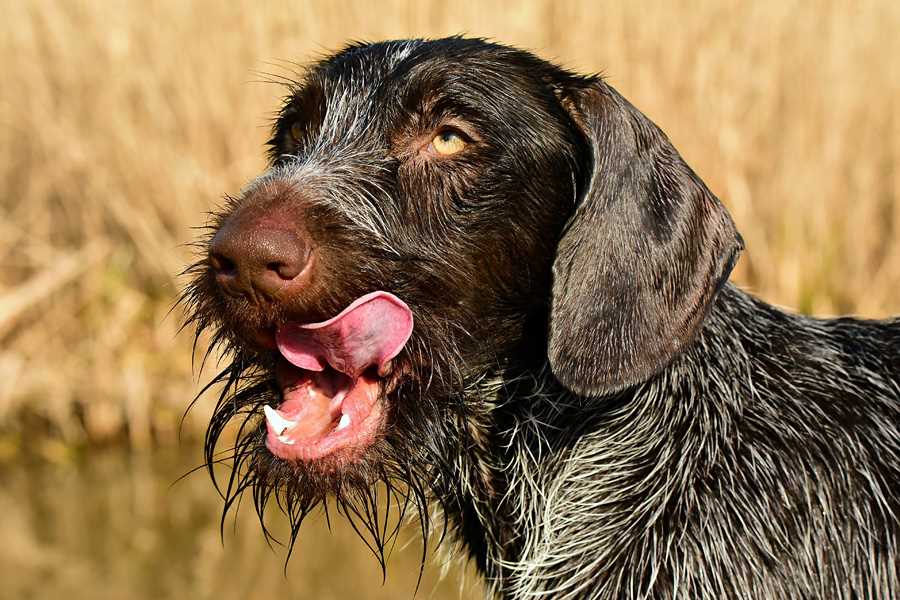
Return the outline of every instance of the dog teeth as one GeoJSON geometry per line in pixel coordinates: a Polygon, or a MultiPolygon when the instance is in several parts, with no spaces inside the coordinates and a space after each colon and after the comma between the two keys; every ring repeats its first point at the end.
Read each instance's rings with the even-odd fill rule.
{"type": "Polygon", "coordinates": [[[279,442],[285,445],[293,445],[296,443],[295,440],[290,439],[287,435],[282,435],[277,438],[279,442]]]}
{"type": "Polygon", "coordinates": [[[349,426],[350,424],[350,418],[348,414],[344,413],[341,417],[337,426],[336,430],[339,431],[349,426]]]}
{"type": "Polygon", "coordinates": [[[295,426],[298,422],[288,420],[281,416],[279,412],[267,405],[264,405],[264,412],[268,423],[279,436],[283,435],[285,431],[295,426]]]}

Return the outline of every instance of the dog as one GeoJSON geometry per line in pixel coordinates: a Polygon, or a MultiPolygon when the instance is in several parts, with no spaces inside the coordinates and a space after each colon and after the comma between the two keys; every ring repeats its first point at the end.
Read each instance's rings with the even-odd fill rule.
{"type": "Polygon", "coordinates": [[[900,597],[900,320],[814,319],[782,312],[727,282],[744,244],[727,210],[688,166],[660,129],[599,77],[576,75],[527,52],[478,39],[455,38],[354,44],[315,64],[291,88],[274,125],[267,170],[212,215],[183,297],[191,322],[230,356],[230,364],[213,379],[224,390],[211,418],[205,445],[209,469],[221,457],[219,440],[228,423],[239,423],[230,479],[220,487],[229,508],[246,490],[261,513],[274,502],[290,517],[292,543],[305,516],[317,507],[336,507],[381,558],[402,521],[417,517],[425,537],[438,530],[456,540],[484,576],[491,596],[506,598],[862,599],[900,597]]]}

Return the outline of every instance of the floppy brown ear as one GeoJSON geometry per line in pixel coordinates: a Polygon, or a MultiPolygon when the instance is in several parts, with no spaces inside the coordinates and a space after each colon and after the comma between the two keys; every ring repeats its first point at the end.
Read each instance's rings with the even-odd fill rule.
{"type": "Polygon", "coordinates": [[[647,379],[665,367],[695,336],[715,297],[727,279],[744,244],[725,208],[686,164],[661,130],[615,91],[598,79],[568,94],[564,103],[583,134],[587,161],[592,164],[574,213],[563,232],[554,263],[549,348],[549,360],[553,373],[570,391],[591,396],[614,392],[647,379]]]}

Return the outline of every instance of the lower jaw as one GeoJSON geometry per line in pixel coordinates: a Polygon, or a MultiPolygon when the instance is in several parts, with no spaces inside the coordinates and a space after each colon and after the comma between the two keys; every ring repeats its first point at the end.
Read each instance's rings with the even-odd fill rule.
{"type": "Polygon", "coordinates": [[[289,462],[344,464],[359,460],[370,446],[375,443],[379,433],[383,428],[384,414],[378,382],[367,382],[364,388],[367,398],[345,399],[346,411],[352,423],[344,429],[331,431],[321,436],[305,439],[290,439],[290,443],[285,443],[269,426],[266,438],[266,447],[276,457],[289,462]]]}

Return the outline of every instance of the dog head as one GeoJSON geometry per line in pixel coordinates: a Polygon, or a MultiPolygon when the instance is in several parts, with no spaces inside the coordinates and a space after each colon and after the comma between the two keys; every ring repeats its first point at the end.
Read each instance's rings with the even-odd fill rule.
{"type": "Polygon", "coordinates": [[[354,45],[314,65],[290,90],[273,128],[269,168],[215,214],[185,297],[193,321],[231,354],[232,362],[216,380],[227,382],[206,438],[210,463],[225,424],[242,417],[228,499],[251,487],[259,511],[274,493],[297,525],[311,508],[332,493],[348,515],[364,516],[375,504],[374,482],[425,512],[429,498],[453,504],[463,495],[458,471],[473,446],[468,440],[491,436],[488,401],[473,391],[481,380],[505,372],[550,369],[563,387],[580,396],[606,396],[654,376],[690,343],[742,247],[727,211],[683,161],[662,132],[599,78],[577,76],[525,52],[479,40],[454,38],[354,45]]]}

